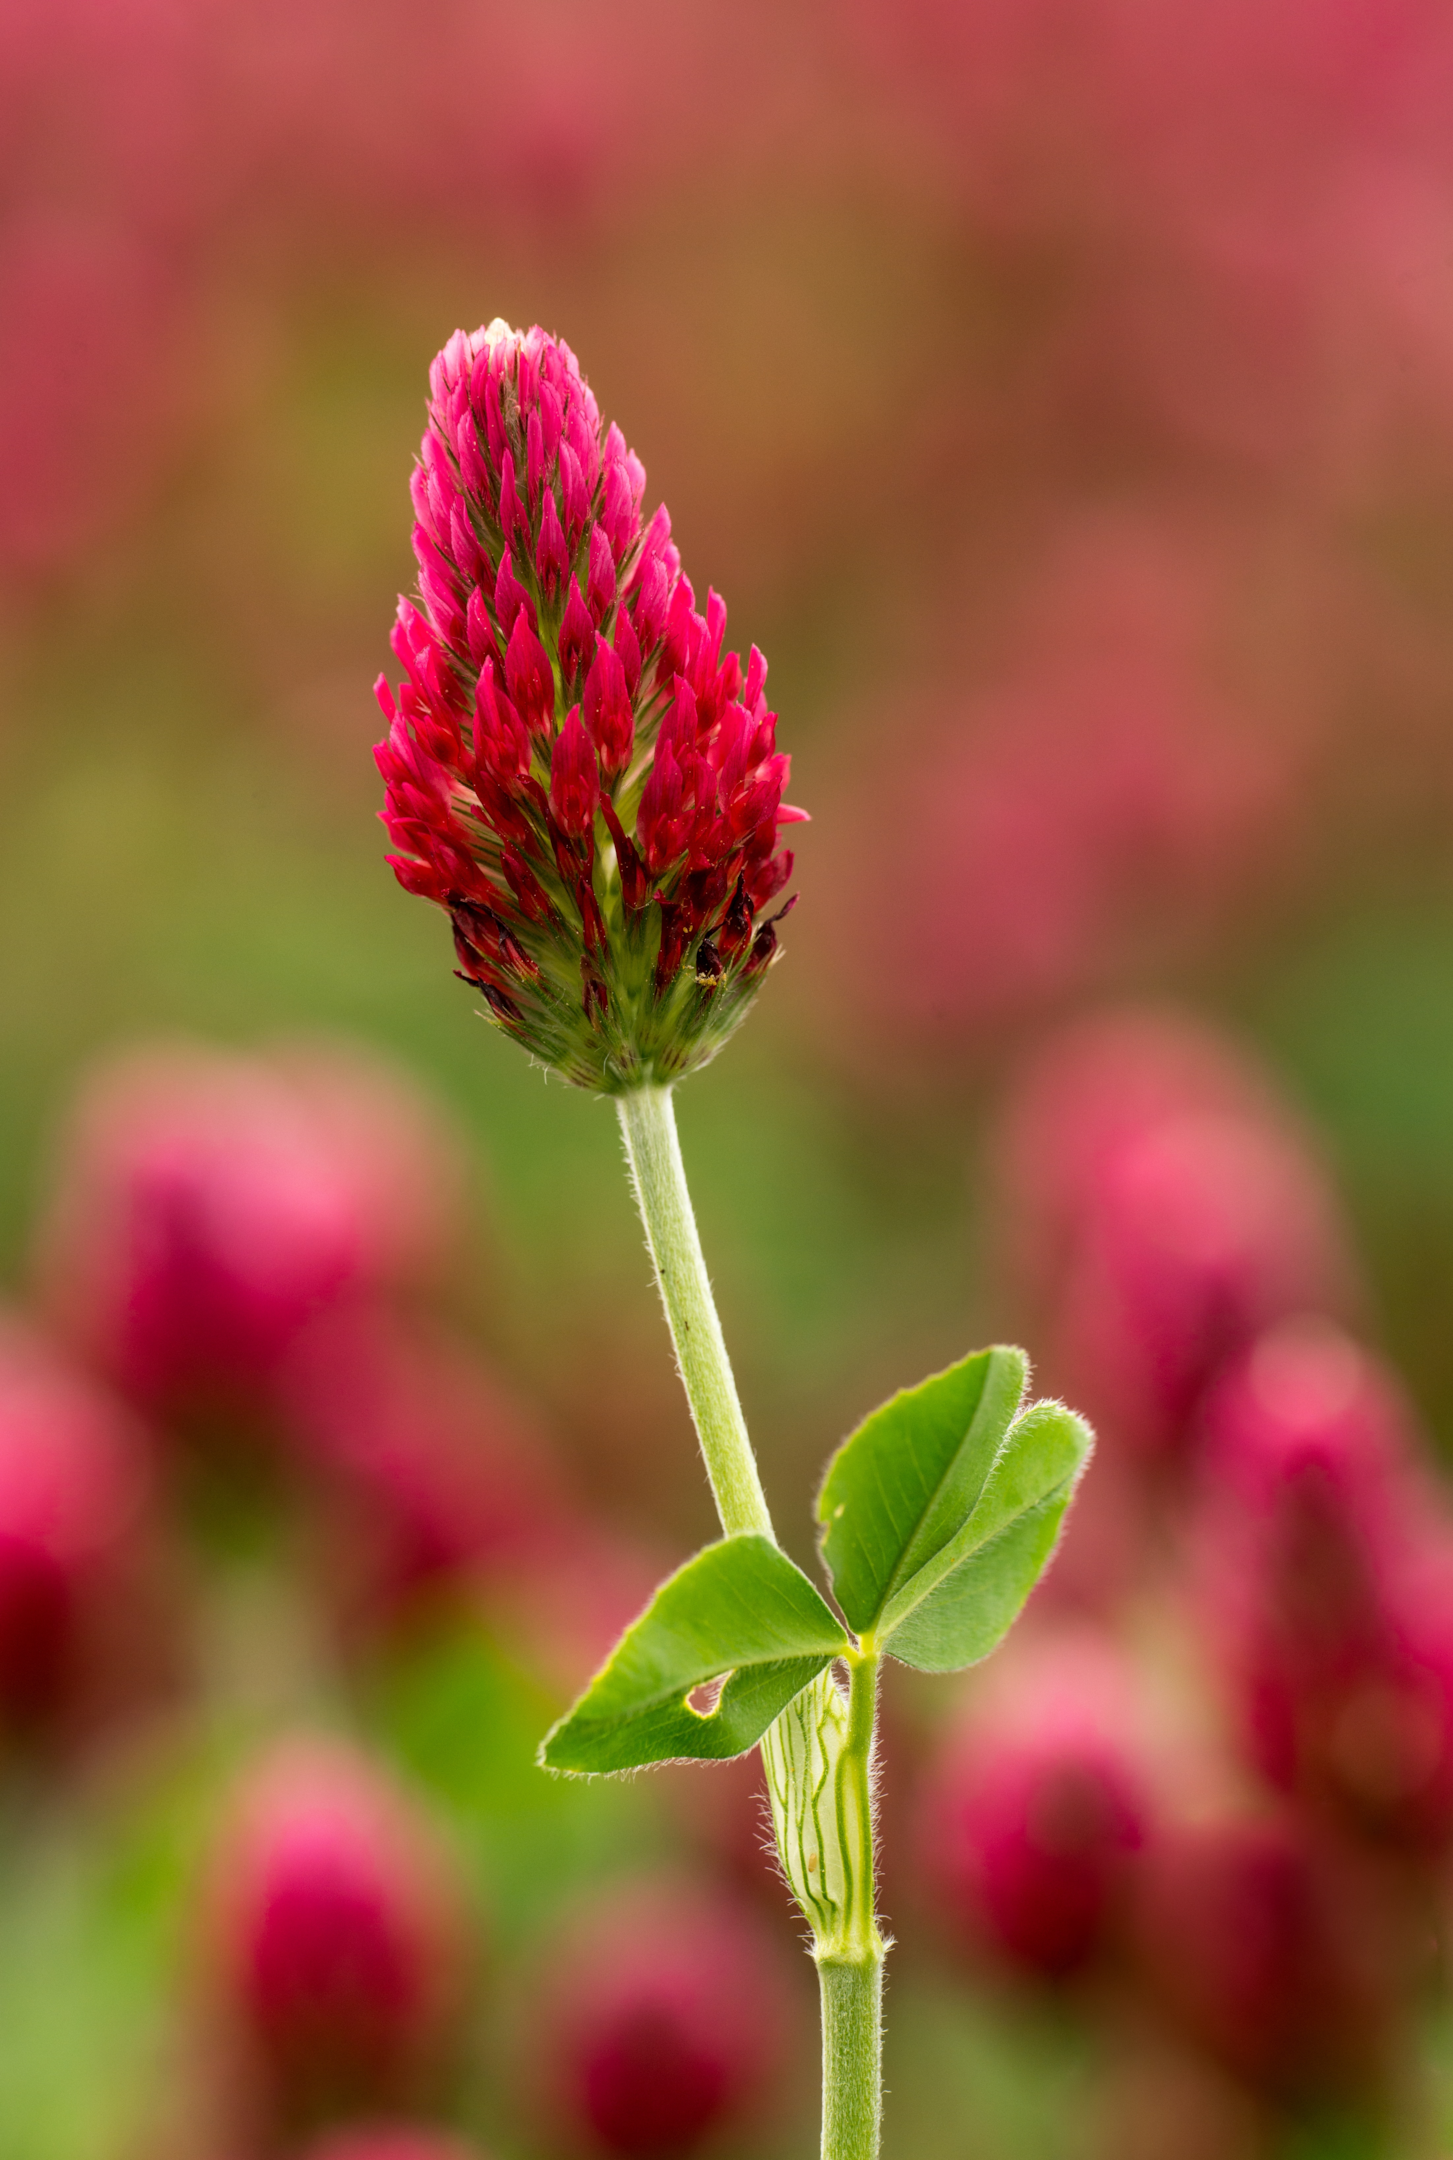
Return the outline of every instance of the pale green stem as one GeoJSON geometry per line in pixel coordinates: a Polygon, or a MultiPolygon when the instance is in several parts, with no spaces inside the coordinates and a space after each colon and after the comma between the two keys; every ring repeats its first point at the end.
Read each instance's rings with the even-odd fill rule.
{"type": "Polygon", "coordinates": [[[723,1529],[729,1534],[750,1530],[774,1539],[773,1527],[750,1443],[705,1265],[683,1167],[669,1086],[635,1088],[617,1099],[628,1160],[681,1373],[723,1529]]]}
{"type": "MultiPolygon", "coordinates": [[[[822,1675],[767,1735],[763,1745],[783,1865],[815,1933],[823,2025],[822,2160],[878,2160],[881,2101],[881,1990],[885,1945],[876,1924],[871,1782],[878,1658],[868,1648],[847,1658],[850,1680],[846,1710],[830,1673],[822,1675]]],[[[640,1087],[617,1098],[627,1155],[676,1354],[723,1529],[728,1534],[753,1531],[775,1539],[710,1287],[685,1178],[669,1087],[640,1087]]]]}
{"type": "Polygon", "coordinates": [[[882,1951],[875,1957],[857,1961],[823,1958],[818,1963],[822,2026],[822,2160],[878,2160],[881,2107],[882,1951]]]}

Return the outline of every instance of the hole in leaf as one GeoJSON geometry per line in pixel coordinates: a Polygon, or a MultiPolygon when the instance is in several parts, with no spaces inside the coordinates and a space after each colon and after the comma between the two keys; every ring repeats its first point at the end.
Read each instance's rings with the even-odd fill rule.
{"type": "Polygon", "coordinates": [[[686,1697],[688,1707],[699,1716],[708,1717],[715,1712],[724,1686],[730,1675],[724,1674],[699,1684],[686,1697]]]}

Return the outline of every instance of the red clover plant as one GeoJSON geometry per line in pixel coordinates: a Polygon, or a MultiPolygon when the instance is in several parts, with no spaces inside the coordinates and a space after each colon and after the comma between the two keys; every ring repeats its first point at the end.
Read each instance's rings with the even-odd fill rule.
{"type": "Polygon", "coordinates": [[[460,975],[483,995],[490,1019],[545,1066],[615,1100],[662,1298],[724,1534],[667,1580],[539,1752],[544,1768],[572,1775],[614,1774],[676,1759],[723,1760],[762,1747],[782,1872],[811,1928],[823,2004],[823,2160],[869,2160],[879,2150],[882,1958],[874,1879],[874,1758],[879,1664],[884,1654],[933,1673],[972,1665],[1000,1641],[1048,1561],[1092,1440],[1084,1422],[1056,1402],[1025,1407],[1027,1360],[1007,1347],[977,1352],[877,1409],[832,1458],[816,1506],[830,1603],[777,1545],[705,1270],[675,1128],[672,1085],[721,1049],[774,965],[793,859],[780,830],[805,815],[781,802],[790,760],[777,750],[762,655],[722,654],[726,609],[714,592],[699,613],[662,508],[643,523],[644,469],[596,404],[565,343],[497,321],[471,336],[456,332],[431,368],[429,418],[412,484],[420,601],[402,601],[392,643],[405,680],[376,688],[390,731],[377,752],[398,881],[449,912],[460,975]]]}

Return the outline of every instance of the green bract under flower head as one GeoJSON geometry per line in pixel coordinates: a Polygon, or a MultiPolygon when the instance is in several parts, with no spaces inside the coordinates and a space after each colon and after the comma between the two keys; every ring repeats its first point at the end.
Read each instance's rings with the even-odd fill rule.
{"type": "Polygon", "coordinates": [[[460,975],[483,993],[493,1019],[533,1054],[577,1084],[609,1092],[672,1079],[709,1059],[740,1020],[777,953],[777,924],[791,903],[766,913],[791,876],[793,854],[778,847],[780,828],[805,816],[781,802],[790,760],[777,750],[762,655],[722,654],[726,609],[714,591],[699,614],[662,506],[643,527],[644,470],[615,425],[605,428],[572,352],[536,327],[520,334],[498,321],[470,336],[457,331],[431,367],[429,418],[412,484],[421,602],[401,601],[391,644],[405,674],[396,696],[382,676],[375,689],[390,729],[375,753],[387,790],[383,819],[397,850],[389,859],[401,883],[449,911],[460,975]]]}

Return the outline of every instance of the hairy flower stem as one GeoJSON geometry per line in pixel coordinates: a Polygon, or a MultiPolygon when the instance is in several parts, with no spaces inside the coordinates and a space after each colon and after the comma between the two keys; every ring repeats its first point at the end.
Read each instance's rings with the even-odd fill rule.
{"type": "Polygon", "coordinates": [[[645,1086],[618,1096],[617,1102],[631,1173],[680,1370],[722,1526],[726,1533],[755,1532],[775,1539],[710,1286],[685,1177],[669,1087],[645,1086]]]}
{"type": "MultiPolygon", "coordinates": [[[[876,1921],[872,1786],[879,1658],[866,1643],[848,1658],[848,1699],[831,1673],[823,1673],[779,1718],[762,1743],[779,1853],[791,1889],[813,1929],[822,2008],[823,2062],[822,2160],[878,2160],[881,2102],[881,1996],[885,1943],[876,1921]]],[[[728,1534],[750,1531],[775,1539],[709,1283],[684,1173],[669,1087],[640,1087],[617,1098],[630,1168],[682,1377],[723,1529],[728,1534]]]]}
{"type": "Polygon", "coordinates": [[[881,1949],[875,1957],[859,1961],[823,1958],[818,1961],[822,2027],[823,2095],[821,2160],[878,2160],[881,2105],[882,1986],[883,1956],[881,1949]]]}

